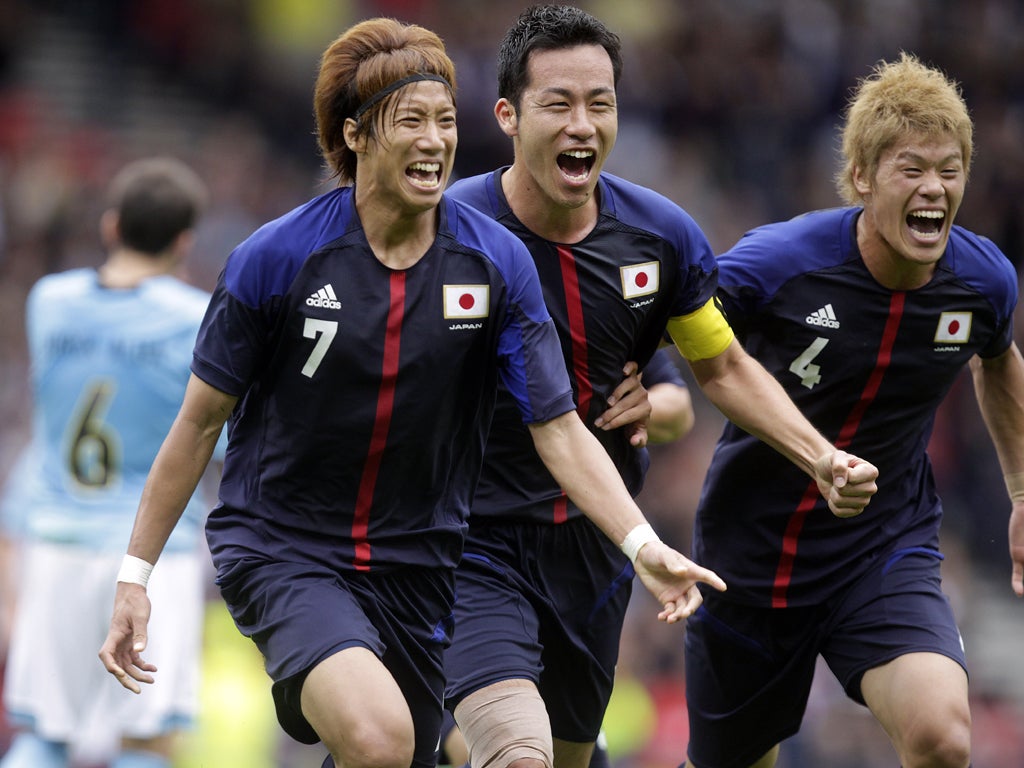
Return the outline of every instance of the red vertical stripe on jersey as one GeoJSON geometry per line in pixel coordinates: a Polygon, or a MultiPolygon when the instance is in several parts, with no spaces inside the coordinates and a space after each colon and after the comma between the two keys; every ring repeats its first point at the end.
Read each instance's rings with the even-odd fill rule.
{"type": "Polygon", "coordinates": [[[792,572],[797,549],[798,540],[807,515],[815,505],[820,496],[816,481],[811,481],[796,509],[789,519],[783,538],[780,558],[773,585],[772,602],[772,608],[784,608],[787,604],[786,593],[791,580],[792,572]]]}
{"type": "MultiPolygon", "coordinates": [[[[897,332],[903,313],[906,296],[905,292],[895,292],[891,298],[889,312],[874,367],[859,398],[844,423],[835,444],[836,448],[843,449],[850,445],[867,409],[876,396],[885,373],[890,363],[897,332]]],[[[816,504],[819,494],[816,482],[812,480],[788,523],[782,543],[782,549],[773,586],[772,603],[773,608],[784,608],[787,604],[786,594],[791,580],[798,541],[806,516],[816,504]]]]}
{"type": "MultiPolygon", "coordinates": [[[[572,368],[576,383],[577,393],[577,411],[581,419],[586,420],[593,392],[593,388],[589,373],[588,348],[580,289],[574,254],[570,248],[558,245],[557,250],[559,258],[572,350],[572,368]]],[[[556,501],[554,508],[554,522],[561,523],[567,519],[567,502],[563,494],[562,498],[556,501]]]]}
{"type": "Polygon", "coordinates": [[[371,546],[367,538],[371,508],[380,466],[386,443],[393,411],[398,372],[401,335],[405,303],[405,272],[393,272],[390,278],[390,303],[386,326],[381,380],[371,441],[359,486],[352,528],[355,553],[354,564],[357,570],[370,570],[371,546]]]}
{"type": "Polygon", "coordinates": [[[850,444],[868,407],[876,396],[885,372],[891,361],[891,355],[904,307],[906,294],[902,292],[895,292],[891,299],[888,317],[874,369],[869,377],[861,396],[845,422],[836,441],[836,448],[844,448],[850,444]]]}
{"type": "Polygon", "coordinates": [[[572,368],[576,380],[578,396],[577,410],[581,418],[585,420],[593,393],[592,384],[589,373],[588,350],[582,303],[575,259],[571,249],[564,246],[557,246],[560,263],[572,349],[572,368]]]}

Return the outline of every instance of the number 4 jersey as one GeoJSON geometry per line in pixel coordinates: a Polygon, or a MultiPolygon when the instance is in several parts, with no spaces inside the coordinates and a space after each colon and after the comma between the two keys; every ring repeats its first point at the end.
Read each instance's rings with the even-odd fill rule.
{"type": "MultiPolygon", "coordinates": [[[[128,290],[102,287],[95,269],[78,269],[41,278],[29,294],[26,317],[34,406],[33,441],[10,481],[19,491],[9,514],[21,516],[24,533],[37,539],[109,550],[125,550],[148,470],[180,406],[188,379],[192,349],[210,295],[169,276],[153,277],[128,290]]],[[[195,548],[205,511],[195,497],[168,543],[169,550],[195,548]]],[[[18,531],[18,522],[6,521],[18,531]]]]}
{"type": "Polygon", "coordinates": [[[887,552],[916,547],[937,548],[941,510],[926,450],[937,408],[971,356],[994,357],[1006,351],[1012,340],[1012,315],[1017,299],[1017,280],[1012,265],[993,243],[955,226],[930,283],[913,291],[890,291],[876,282],[864,264],[854,238],[859,207],[815,212],[753,230],[718,259],[720,295],[727,316],[743,346],[771,372],[810,421],[834,444],[878,466],[879,490],[862,515],[842,521],[832,515],[811,479],[773,449],[728,423],[714,453],[701,498],[695,534],[695,560],[719,573],[729,585],[728,599],[778,607],[814,604],[859,574],[871,558],[887,552]]]}

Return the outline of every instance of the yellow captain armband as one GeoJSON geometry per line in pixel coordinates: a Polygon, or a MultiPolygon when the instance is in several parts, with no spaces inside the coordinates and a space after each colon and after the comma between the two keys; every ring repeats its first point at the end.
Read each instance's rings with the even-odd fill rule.
{"type": "Polygon", "coordinates": [[[670,318],[667,324],[667,331],[682,355],[688,360],[693,361],[715,357],[725,351],[734,338],[734,333],[714,299],[710,299],[703,307],[687,315],[670,318]]]}

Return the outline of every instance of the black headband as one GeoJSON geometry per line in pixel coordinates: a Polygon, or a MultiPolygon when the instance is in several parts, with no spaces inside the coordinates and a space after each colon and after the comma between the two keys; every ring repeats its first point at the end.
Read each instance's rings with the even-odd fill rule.
{"type": "Polygon", "coordinates": [[[373,94],[357,108],[353,114],[353,119],[357,121],[371,107],[396,90],[414,82],[423,81],[435,81],[443,83],[452,91],[452,87],[447,79],[439,75],[427,73],[416,73],[395,81],[373,94]]]}

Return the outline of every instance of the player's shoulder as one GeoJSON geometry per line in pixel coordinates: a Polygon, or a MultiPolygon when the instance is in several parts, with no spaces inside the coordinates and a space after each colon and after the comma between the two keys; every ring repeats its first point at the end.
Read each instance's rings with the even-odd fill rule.
{"type": "Polygon", "coordinates": [[[461,178],[453,182],[444,193],[452,199],[467,203],[481,211],[497,215],[497,197],[493,190],[496,176],[501,173],[502,169],[496,170],[468,177],[461,178]]]}
{"type": "Polygon", "coordinates": [[[679,207],[665,195],[650,187],[629,180],[623,177],[607,171],[602,171],[599,182],[602,187],[613,194],[621,202],[630,202],[636,200],[649,204],[679,207]]]}
{"type": "MultiPolygon", "coordinates": [[[[448,234],[460,245],[478,252],[496,261],[512,258],[528,257],[528,252],[519,237],[493,218],[489,213],[463,197],[446,191],[442,199],[444,210],[443,222],[448,234]]],[[[466,179],[464,183],[471,183],[475,179],[466,179]]]]}
{"type": "Polygon", "coordinates": [[[97,271],[92,268],[77,268],[69,270],[46,275],[38,279],[31,288],[29,293],[30,299],[44,299],[57,300],[83,294],[97,286],[97,271]]]}
{"type": "Polygon", "coordinates": [[[1018,294],[1018,281],[1016,268],[995,242],[985,236],[977,234],[958,225],[953,225],[947,252],[949,266],[958,277],[1002,307],[1005,312],[1013,311],[1018,294]]]}
{"type": "Polygon", "coordinates": [[[966,259],[958,259],[957,267],[980,269],[986,271],[991,270],[1001,273],[1016,273],[1013,265],[997,244],[989,238],[971,231],[959,225],[954,225],[951,229],[950,238],[956,252],[955,257],[963,255],[966,259]]]}
{"type": "Polygon", "coordinates": [[[100,294],[97,270],[91,268],[78,268],[46,275],[37,280],[30,289],[26,298],[25,315],[28,323],[39,327],[48,326],[66,317],[74,318],[80,314],[88,314],[86,309],[103,300],[100,294]]]}
{"type": "Polygon", "coordinates": [[[250,258],[257,256],[272,260],[282,254],[297,253],[305,256],[338,239],[355,223],[353,192],[353,187],[340,187],[316,196],[285,213],[263,224],[236,248],[236,252],[250,258]]]}
{"type": "Polygon", "coordinates": [[[721,285],[739,284],[758,285],[767,293],[773,293],[778,287],[797,275],[833,268],[848,262],[857,262],[859,258],[854,239],[854,226],[859,207],[843,207],[809,211],[789,219],[760,225],[745,232],[735,244],[717,257],[721,285]]]}
{"type": "Polygon", "coordinates": [[[852,242],[854,224],[860,209],[856,207],[838,207],[808,211],[785,220],[763,224],[748,230],[728,253],[741,252],[753,246],[778,249],[819,252],[824,257],[842,256],[829,246],[852,242]]]}
{"type": "Polygon", "coordinates": [[[695,222],[688,212],[666,195],[658,191],[607,172],[602,172],[599,183],[601,198],[602,212],[613,216],[628,225],[656,230],[663,230],[684,227],[695,226],[695,222]]]}
{"type": "Polygon", "coordinates": [[[707,269],[713,266],[713,253],[707,237],[693,217],[679,205],[660,192],[609,173],[602,173],[599,184],[601,215],[606,224],[613,219],[615,227],[657,238],[672,248],[676,253],[693,262],[702,262],[707,269]]]}
{"type": "Polygon", "coordinates": [[[340,187],[315,197],[276,218],[265,223],[233,249],[227,260],[224,273],[224,281],[229,291],[250,306],[258,306],[268,294],[283,293],[309,256],[337,241],[358,224],[352,195],[353,187],[340,187]]]}
{"type": "Polygon", "coordinates": [[[207,291],[171,275],[162,275],[145,281],[143,286],[145,301],[152,306],[161,308],[167,311],[174,311],[202,315],[205,311],[210,299],[210,295],[207,291]]]}

